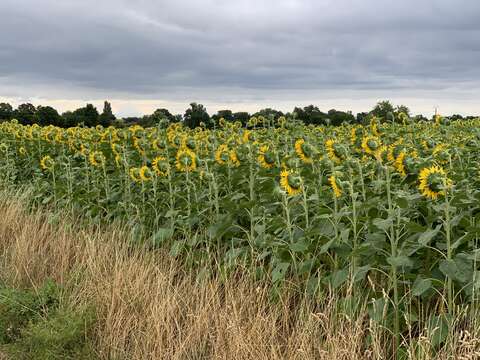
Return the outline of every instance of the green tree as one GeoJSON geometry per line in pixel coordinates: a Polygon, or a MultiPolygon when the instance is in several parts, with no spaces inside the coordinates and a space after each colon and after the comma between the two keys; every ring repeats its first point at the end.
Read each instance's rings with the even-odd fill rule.
{"type": "Polygon", "coordinates": [[[386,119],[392,116],[389,114],[394,114],[395,109],[393,105],[390,101],[386,100],[385,101],[381,101],[377,103],[370,113],[375,116],[384,120],[388,120],[386,119]]]}
{"type": "Polygon", "coordinates": [[[238,121],[243,125],[241,126],[246,126],[247,123],[251,116],[250,115],[248,112],[235,112],[233,115],[234,122],[238,121]]]}
{"type": "Polygon", "coordinates": [[[303,108],[295,107],[292,113],[296,114],[296,118],[306,124],[322,125],[325,124],[325,120],[328,115],[319,110],[319,108],[313,105],[310,105],[303,108]]]}
{"type": "Polygon", "coordinates": [[[257,117],[262,116],[265,118],[272,120],[277,120],[279,117],[284,116],[284,113],[281,111],[270,108],[265,108],[253,114],[253,116],[259,118],[257,117]]]}
{"type": "Polygon", "coordinates": [[[30,125],[34,123],[34,117],[36,110],[35,106],[30,103],[26,103],[19,105],[15,111],[14,112],[14,118],[15,118],[22,124],[26,125],[30,125]]]}
{"type": "Polygon", "coordinates": [[[203,123],[205,126],[210,127],[211,125],[210,117],[205,108],[202,104],[198,104],[194,102],[190,104],[190,108],[187,109],[184,116],[184,121],[185,125],[191,128],[195,128],[199,126],[203,123]]]}
{"type": "Polygon", "coordinates": [[[7,121],[12,119],[14,114],[13,107],[8,103],[0,103],[0,121],[7,121]]]}
{"type": "Polygon", "coordinates": [[[96,108],[91,104],[87,104],[86,106],[78,109],[73,112],[73,117],[75,125],[79,125],[83,124],[84,126],[91,127],[95,126],[99,124],[99,114],[96,108]]]}
{"type": "Polygon", "coordinates": [[[111,104],[107,101],[105,101],[103,111],[99,116],[98,121],[99,119],[99,124],[105,127],[107,127],[111,125],[116,118],[112,111],[111,104]]]}
{"type": "Polygon", "coordinates": [[[403,113],[407,115],[408,116],[410,116],[410,110],[407,106],[403,105],[398,105],[400,106],[396,106],[395,111],[395,115],[398,116],[398,114],[403,113]]]}
{"type": "Polygon", "coordinates": [[[327,115],[329,122],[329,124],[334,126],[338,126],[345,123],[353,123],[355,122],[355,118],[351,112],[347,112],[339,111],[333,109],[328,111],[327,115]]]}
{"type": "Polygon", "coordinates": [[[234,117],[232,111],[230,110],[219,110],[216,114],[212,116],[212,121],[216,124],[218,124],[219,121],[222,117],[225,121],[229,122],[233,122],[234,121],[234,117]]]}
{"type": "Polygon", "coordinates": [[[65,126],[64,120],[54,108],[49,106],[38,106],[36,112],[34,116],[34,122],[42,126],[51,125],[62,127],[65,126]]]}

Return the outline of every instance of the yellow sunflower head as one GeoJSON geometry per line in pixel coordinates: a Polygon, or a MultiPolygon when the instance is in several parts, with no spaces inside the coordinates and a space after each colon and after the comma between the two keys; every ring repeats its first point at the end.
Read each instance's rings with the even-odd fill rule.
{"type": "Polygon", "coordinates": [[[176,156],[176,169],[182,172],[191,172],[196,170],[197,164],[196,154],[192,151],[189,149],[184,147],[184,148],[179,149],[176,156]]]}
{"type": "Polygon", "coordinates": [[[295,172],[290,170],[285,169],[281,171],[280,180],[280,184],[283,189],[288,195],[293,196],[301,193],[303,184],[301,177],[295,172]]]}
{"type": "Polygon", "coordinates": [[[229,151],[227,145],[225,144],[220,144],[215,152],[215,161],[220,165],[224,165],[229,161],[230,157],[229,151]]]}
{"type": "Polygon", "coordinates": [[[380,141],[377,137],[370,136],[366,136],[362,139],[362,143],[361,146],[365,153],[375,156],[375,154],[381,146],[381,142],[380,141]]]}
{"type": "Polygon", "coordinates": [[[146,182],[152,180],[153,175],[150,169],[146,164],[139,169],[139,176],[141,180],[141,181],[146,182]]]}
{"type": "Polygon", "coordinates": [[[394,161],[394,166],[397,172],[403,176],[404,178],[407,174],[405,164],[405,159],[406,153],[405,151],[401,151],[394,161]]]}
{"type": "Polygon", "coordinates": [[[54,167],[55,164],[53,160],[50,156],[46,155],[40,161],[40,166],[42,170],[47,171],[52,171],[54,167]]]}
{"type": "Polygon", "coordinates": [[[404,146],[402,145],[403,141],[403,139],[400,139],[394,143],[393,144],[388,146],[388,152],[387,157],[388,161],[393,162],[394,162],[401,152],[404,151],[404,146]]]}
{"type": "Polygon", "coordinates": [[[428,168],[424,168],[420,171],[418,179],[419,183],[418,188],[424,196],[433,200],[437,199],[440,196],[444,196],[446,189],[452,186],[452,181],[447,177],[445,171],[439,166],[434,165],[428,168]]]}
{"type": "Polygon", "coordinates": [[[156,157],[152,162],[152,168],[156,174],[156,175],[160,177],[164,177],[167,176],[170,170],[170,165],[165,157],[156,157]]]}
{"type": "Polygon", "coordinates": [[[274,167],[275,163],[275,154],[271,151],[267,145],[262,145],[264,146],[261,146],[259,151],[258,160],[261,166],[266,169],[270,169],[274,167]]]}
{"type": "Polygon", "coordinates": [[[328,139],[325,143],[325,146],[329,159],[338,164],[339,163],[346,157],[346,150],[337,141],[332,139],[328,139]]]}
{"type": "Polygon", "coordinates": [[[297,155],[304,163],[308,164],[312,163],[313,148],[312,148],[310,144],[306,143],[304,139],[300,137],[295,143],[295,151],[297,155]]]}
{"type": "Polygon", "coordinates": [[[133,167],[135,168],[130,168],[129,173],[130,177],[134,182],[139,183],[142,181],[140,175],[140,168],[139,168],[133,167]]]}
{"type": "Polygon", "coordinates": [[[92,151],[89,155],[89,161],[92,166],[97,167],[103,166],[105,163],[105,157],[102,152],[98,151],[92,151]]]}
{"type": "Polygon", "coordinates": [[[236,149],[231,149],[229,153],[230,163],[233,167],[237,167],[240,166],[240,162],[236,149]]]}
{"type": "Polygon", "coordinates": [[[334,175],[333,175],[328,178],[329,183],[334,194],[336,198],[338,198],[342,196],[342,190],[338,182],[338,181],[334,175]]]}
{"type": "Polygon", "coordinates": [[[27,149],[26,151],[25,146],[24,148],[23,146],[19,148],[18,151],[19,155],[22,156],[26,156],[27,152],[27,149]]]}

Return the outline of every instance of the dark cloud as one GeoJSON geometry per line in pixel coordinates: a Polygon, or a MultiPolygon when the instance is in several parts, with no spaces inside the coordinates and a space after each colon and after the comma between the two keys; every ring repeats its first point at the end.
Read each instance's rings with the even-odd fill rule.
{"type": "Polygon", "coordinates": [[[174,1],[132,0],[1,0],[0,7],[2,18],[0,25],[0,96],[19,96],[18,91],[24,91],[26,96],[58,97],[55,86],[83,99],[89,92],[136,98],[160,96],[177,100],[188,100],[192,95],[226,99],[225,92],[230,92],[237,101],[267,98],[269,92],[289,91],[298,95],[348,91],[356,91],[369,96],[376,91],[397,92],[442,91],[453,88],[478,90],[480,86],[480,21],[480,2],[473,0],[394,1],[390,0],[263,0],[178,0],[174,1]]]}

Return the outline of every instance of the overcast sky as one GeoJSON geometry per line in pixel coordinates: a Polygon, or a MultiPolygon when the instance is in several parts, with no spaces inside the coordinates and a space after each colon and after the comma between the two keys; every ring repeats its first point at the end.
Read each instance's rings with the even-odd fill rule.
{"type": "Polygon", "coordinates": [[[432,114],[436,105],[444,113],[480,114],[480,0],[174,0],[0,0],[0,101],[9,101],[15,105],[24,101],[53,106],[62,111],[76,108],[88,101],[99,105],[108,98],[119,116],[148,113],[159,107],[166,107],[179,114],[193,101],[204,103],[210,113],[223,108],[252,111],[265,107],[274,107],[288,112],[296,105],[316,104],[323,110],[334,108],[356,112],[370,109],[378,100],[387,99],[410,106],[414,113],[432,114]]]}

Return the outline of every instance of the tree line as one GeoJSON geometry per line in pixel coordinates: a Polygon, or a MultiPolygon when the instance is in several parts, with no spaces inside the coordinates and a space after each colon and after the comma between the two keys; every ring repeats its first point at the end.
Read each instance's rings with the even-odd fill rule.
{"type": "MultiPolygon", "coordinates": [[[[389,100],[377,102],[374,108],[367,112],[360,112],[355,115],[351,112],[332,109],[326,112],[321,111],[317,106],[311,105],[303,107],[295,107],[292,112],[284,112],[270,108],[266,108],[254,113],[242,112],[234,112],[230,110],[221,110],[210,116],[203,104],[191,103],[189,108],[182,114],[172,114],[168,109],[162,108],[157,109],[151,114],[138,117],[130,117],[118,118],[113,114],[110,102],[105,101],[101,114],[94,105],[90,104],[72,111],[67,111],[61,114],[51,106],[35,106],[29,103],[20,104],[15,110],[9,103],[0,103],[0,122],[15,119],[20,123],[26,125],[38,124],[43,126],[52,125],[65,128],[77,126],[93,127],[99,125],[106,127],[108,126],[123,127],[137,124],[145,127],[165,125],[175,122],[183,122],[185,126],[193,128],[200,126],[211,128],[218,126],[221,118],[228,122],[238,122],[247,127],[251,118],[262,119],[261,124],[274,123],[282,117],[291,121],[298,121],[308,125],[340,125],[346,123],[367,123],[373,116],[388,121],[395,121],[403,114],[415,121],[425,121],[432,120],[420,115],[410,117],[410,109],[405,105],[394,106],[389,100]]],[[[458,120],[475,118],[475,116],[462,117],[461,115],[451,115],[450,120],[458,120]]]]}

